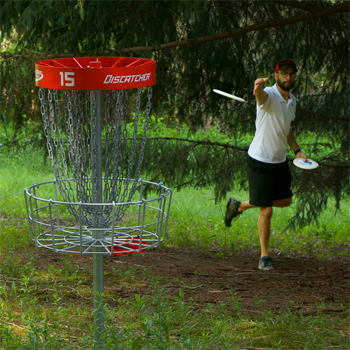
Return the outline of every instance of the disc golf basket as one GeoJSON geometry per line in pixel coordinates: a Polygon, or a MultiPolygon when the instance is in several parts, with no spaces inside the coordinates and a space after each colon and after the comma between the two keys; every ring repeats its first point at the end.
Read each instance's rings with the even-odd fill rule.
{"type": "Polygon", "coordinates": [[[164,185],[142,180],[140,176],[145,150],[151,105],[152,87],[155,83],[155,61],[139,58],[113,57],[81,57],[45,60],[36,63],[36,84],[39,88],[39,96],[46,140],[55,180],[41,183],[35,183],[24,191],[31,238],[37,246],[61,252],[93,255],[94,331],[94,348],[104,349],[103,282],[103,255],[136,254],[158,246],[165,239],[171,201],[172,191],[164,185]],[[146,188],[153,198],[143,199],[146,188]],[[141,110],[145,104],[145,113],[141,110]]]}

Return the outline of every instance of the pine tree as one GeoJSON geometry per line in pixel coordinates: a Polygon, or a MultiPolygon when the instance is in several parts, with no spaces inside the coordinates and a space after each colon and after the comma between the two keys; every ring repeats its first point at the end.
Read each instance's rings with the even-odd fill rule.
{"type": "Polygon", "coordinates": [[[300,74],[293,92],[298,101],[297,117],[293,125],[295,137],[310,132],[317,136],[313,145],[303,145],[321,165],[316,172],[302,172],[292,167],[298,206],[292,222],[304,224],[316,219],[332,197],[336,199],[337,210],[342,199],[350,194],[349,181],[349,2],[339,1],[102,1],[73,0],[69,1],[1,1],[1,80],[2,84],[1,121],[5,126],[11,123],[15,126],[15,134],[11,136],[11,145],[19,142],[16,132],[25,126],[28,121],[36,125],[31,142],[44,143],[43,138],[37,135],[42,129],[37,92],[34,86],[34,62],[44,58],[91,56],[138,56],[155,59],[157,63],[157,84],[154,88],[152,112],[158,117],[166,116],[166,123],[185,123],[193,130],[205,127],[215,127],[231,136],[232,142],[223,145],[207,142],[159,139],[148,141],[148,159],[144,166],[154,181],[162,181],[177,188],[185,186],[214,186],[216,199],[224,199],[236,184],[247,187],[245,159],[247,148],[237,144],[236,137],[242,133],[255,133],[255,101],[252,92],[254,80],[259,77],[269,77],[272,86],[274,67],[277,61],[286,57],[294,59],[298,64],[300,74]],[[247,99],[245,104],[233,103],[212,93],[213,87],[247,99]],[[333,152],[319,160],[319,136],[327,137],[333,152]]]}

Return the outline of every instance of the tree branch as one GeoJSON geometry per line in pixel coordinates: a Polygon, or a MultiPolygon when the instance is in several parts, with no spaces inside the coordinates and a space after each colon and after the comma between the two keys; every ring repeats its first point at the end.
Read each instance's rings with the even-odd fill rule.
{"type": "MultiPolygon", "coordinates": [[[[248,151],[248,147],[244,147],[234,146],[227,143],[214,142],[207,140],[192,140],[180,138],[166,137],[149,137],[151,138],[147,138],[147,140],[168,140],[166,141],[174,140],[183,142],[196,143],[196,145],[205,145],[216,146],[233,149],[246,152],[248,151]]],[[[350,168],[350,165],[348,161],[344,162],[335,164],[324,162],[318,162],[319,165],[322,166],[337,168],[350,168]]],[[[293,159],[289,157],[287,157],[289,161],[293,161],[293,159]]],[[[141,140],[143,138],[136,138],[137,140],[141,140]]],[[[130,139],[132,138],[128,138],[126,139],[130,139]]]]}
{"type": "Polygon", "coordinates": [[[179,41],[148,47],[139,47],[120,49],[122,50],[116,50],[121,53],[146,52],[153,51],[159,51],[172,48],[193,45],[202,43],[231,37],[263,29],[283,26],[298,22],[311,20],[331,15],[336,13],[349,12],[349,6],[350,2],[347,1],[339,5],[328,7],[323,10],[303,15],[294,16],[289,18],[271,21],[257,24],[241,28],[234,29],[226,32],[197,38],[179,41]]]}
{"type": "MultiPolygon", "coordinates": [[[[193,140],[180,138],[166,137],[150,137],[152,138],[147,138],[147,140],[173,140],[180,141],[184,142],[195,143],[198,145],[202,144],[203,145],[219,146],[221,147],[234,149],[247,152],[248,151],[248,147],[244,147],[234,146],[227,143],[214,142],[207,140],[193,140]]],[[[141,141],[141,138],[137,138],[138,140],[140,139],[141,141]]]]}
{"type": "Polygon", "coordinates": [[[296,109],[302,112],[303,113],[307,113],[314,114],[318,116],[320,116],[326,118],[334,119],[344,121],[350,122],[350,118],[345,118],[332,116],[324,114],[310,110],[305,109],[303,108],[297,107],[296,109]]]}
{"type": "MultiPolygon", "coordinates": [[[[322,10],[302,15],[293,16],[289,18],[281,19],[260,23],[245,27],[229,30],[229,31],[208,36],[177,41],[159,45],[140,47],[134,47],[114,50],[116,54],[123,54],[141,52],[149,52],[160,51],[178,47],[192,46],[198,44],[232,37],[254,31],[288,25],[293,23],[312,20],[343,12],[349,12],[349,6],[350,2],[347,1],[338,5],[328,7],[322,10]]],[[[31,56],[27,55],[21,55],[5,52],[0,54],[0,56],[18,58],[22,57],[26,58],[31,56]]],[[[73,53],[65,53],[58,55],[64,57],[76,55],[73,53]]],[[[99,54],[110,54],[110,51],[100,51],[99,54]]],[[[42,55],[47,55],[47,57],[52,57],[55,55],[42,53],[42,55]]],[[[87,55],[84,53],[77,53],[80,55],[87,55]]]]}

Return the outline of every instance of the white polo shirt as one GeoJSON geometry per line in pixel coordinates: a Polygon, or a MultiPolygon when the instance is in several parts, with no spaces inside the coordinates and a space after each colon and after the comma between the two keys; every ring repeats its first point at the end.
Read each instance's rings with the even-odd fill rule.
{"type": "Polygon", "coordinates": [[[291,93],[288,102],[283,98],[275,84],[274,86],[265,88],[264,90],[268,95],[268,99],[264,104],[260,106],[257,103],[256,130],[255,135],[248,151],[249,156],[259,161],[267,163],[283,163],[286,159],[287,134],[289,134],[291,126],[291,121],[295,119],[296,103],[296,99],[291,93]]]}

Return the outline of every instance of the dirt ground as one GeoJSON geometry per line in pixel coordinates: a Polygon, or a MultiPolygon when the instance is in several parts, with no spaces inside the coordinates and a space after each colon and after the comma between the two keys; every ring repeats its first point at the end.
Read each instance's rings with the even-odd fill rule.
{"type": "MultiPolygon", "coordinates": [[[[259,257],[256,253],[243,252],[224,258],[219,258],[215,251],[202,252],[178,248],[160,248],[135,255],[121,255],[112,257],[104,256],[104,278],[106,297],[111,293],[115,293],[124,298],[133,298],[135,294],[145,295],[149,293],[147,281],[149,273],[162,276],[160,284],[171,295],[178,296],[180,291],[185,292],[185,300],[196,301],[196,308],[204,307],[208,304],[220,304],[234,293],[234,297],[239,301],[242,310],[249,314],[256,315],[262,314],[263,308],[267,308],[274,312],[288,308],[293,312],[298,312],[302,311],[304,315],[312,315],[318,312],[341,313],[349,309],[349,269],[350,257],[339,257],[329,260],[300,257],[285,257],[281,255],[273,257],[274,271],[262,271],[257,268],[259,257]],[[117,286],[113,281],[113,269],[125,269],[134,268],[140,282],[117,286]]],[[[37,255],[35,263],[39,269],[48,264],[63,268],[62,255],[43,249],[34,248],[37,255]]],[[[85,284],[92,282],[92,257],[76,255],[70,255],[70,261],[85,266],[91,267],[91,276],[85,284]]]]}

